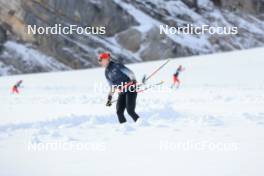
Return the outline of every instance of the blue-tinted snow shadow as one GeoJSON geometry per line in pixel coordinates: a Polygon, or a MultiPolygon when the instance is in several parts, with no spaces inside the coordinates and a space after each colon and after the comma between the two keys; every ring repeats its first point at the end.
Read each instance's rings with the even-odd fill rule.
{"type": "MultiPolygon", "coordinates": [[[[60,127],[67,128],[73,128],[87,123],[90,126],[95,126],[109,124],[118,124],[118,120],[116,114],[110,114],[108,115],[95,116],[83,115],[72,115],[55,119],[45,121],[31,122],[13,124],[9,124],[0,126],[0,133],[3,133],[10,132],[18,130],[35,129],[41,129],[45,128],[50,129],[55,129],[60,127]]],[[[167,107],[159,110],[151,110],[142,112],[138,112],[141,118],[139,127],[140,126],[149,126],[151,125],[151,121],[159,121],[157,120],[168,122],[174,121],[182,115],[178,113],[171,107],[167,107]]],[[[128,123],[134,123],[128,115],[126,113],[126,117],[128,121],[128,123]]],[[[160,124],[160,126],[164,126],[166,124],[160,124]]]]}
{"type": "Polygon", "coordinates": [[[225,125],[223,120],[221,119],[224,117],[217,116],[207,115],[203,115],[205,116],[201,117],[201,119],[200,123],[207,126],[216,127],[223,127],[225,125]]]}
{"type": "Polygon", "coordinates": [[[164,107],[160,109],[150,109],[150,110],[139,113],[142,118],[143,122],[145,122],[146,125],[144,126],[150,126],[155,124],[155,126],[162,127],[167,127],[172,124],[175,123],[177,123],[177,121],[185,117],[184,113],[178,112],[171,106],[169,105],[164,107]]]}
{"type": "Polygon", "coordinates": [[[11,131],[27,129],[36,129],[49,128],[53,129],[61,127],[66,128],[72,128],[81,125],[85,123],[89,123],[93,125],[97,125],[110,124],[118,123],[116,119],[115,120],[114,115],[100,116],[99,117],[93,116],[82,116],[70,115],[72,116],[68,116],[50,120],[45,121],[33,122],[22,123],[14,124],[9,124],[0,126],[0,133],[11,132],[11,131]]]}
{"type": "Polygon", "coordinates": [[[260,112],[258,113],[243,113],[242,116],[249,121],[257,124],[258,125],[262,125],[260,126],[264,125],[264,113],[260,112]]]}
{"type": "MultiPolygon", "coordinates": [[[[118,125],[118,122],[116,114],[110,114],[108,115],[93,116],[85,115],[73,115],[62,117],[55,119],[44,121],[33,122],[13,124],[9,124],[0,126],[0,134],[14,131],[18,130],[37,129],[43,129],[43,128],[47,129],[68,128],[72,128],[87,124],[90,129],[94,127],[105,125],[118,125]]],[[[153,126],[157,127],[164,128],[174,125],[181,119],[187,119],[192,115],[185,112],[179,112],[170,105],[168,104],[158,109],[148,109],[140,112],[138,112],[141,118],[138,123],[137,121],[139,127],[146,127],[153,126]]],[[[223,122],[218,117],[214,117],[210,116],[210,117],[203,118],[204,123],[210,126],[223,126],[223,122]]],[[[128,125],[134,123],[126,113],[126,117],[128,121],[128,125]]],[[[131,129],[127,131],[134,131],[131,129]]]]}

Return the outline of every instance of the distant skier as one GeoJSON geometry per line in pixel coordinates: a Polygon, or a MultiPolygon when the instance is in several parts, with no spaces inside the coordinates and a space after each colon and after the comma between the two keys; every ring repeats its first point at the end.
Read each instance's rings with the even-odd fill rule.
{"type": "Polygon", "coordinates": [[[179,87],[181,83],[180,78],[179,80],[179,75],[184,69],[181,64],[177,69],[175,73],[173,75],[173,82],[171,88],[175,88],[173,87],[179,88],[179,87]]]}
{"type": "Polygon", "coordinates": [[[136,112],[135,113],[137,95],[136,86],[136,81],[134,73],[129,69],[123,65],[123,64],[112,61],[109,53],[102,53],[99,57],[99,64],[104,67],[105,67],[105,76],[111,88],[110,92],[109,92],[107,101],[106,106],[111,106],[112,104],[112,97],[116,90],[117,91],[119,92],[118,98],[116,106],[116,110],[119,122],[121,123],[125,123],[127,121],[124,115],[124,113],[125,109],[135,122],[140,118],[136,112]]]}
{"type": "Polygon", "coordinates": [[[13,93],[19,94],[19,88],[21,85],[23,81],[21,80],[19,80],[12,88],[12,93],[15,94],[13,93]]]}

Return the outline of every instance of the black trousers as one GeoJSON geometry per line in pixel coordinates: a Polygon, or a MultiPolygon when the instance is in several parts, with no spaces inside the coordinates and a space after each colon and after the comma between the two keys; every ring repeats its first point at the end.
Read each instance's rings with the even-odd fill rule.
{"type": "Polygon", "coordinates": [[[119,94],[116,106],[117,113],[118,119],[120,123],[125,123],[126,121],[126,117],[125,119],[124,113],[125,109],[126,109],[128,113],[132,118],[135,122],[137,121],[139,117],[138,114],[136,114],[135,110],[136,106],[137,92],[135,91],[131,92],[129,92],[121,93],[119,94]]]}

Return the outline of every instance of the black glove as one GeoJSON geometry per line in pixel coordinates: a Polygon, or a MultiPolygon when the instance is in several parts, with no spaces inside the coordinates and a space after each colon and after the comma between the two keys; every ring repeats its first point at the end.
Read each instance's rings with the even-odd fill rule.
{"type": "Polygon", "coordinates": [[[112,104],[111,100],[112,102],[112,96],[110,95],[109,94],[108,99],[106,105],[107,106],[109,106],[109,108],[112,104]]]}
{"type": "Polygon", "coordinates": [[[112,102],[108,100],[106,104],[106,106],[110,107],[112,104],[112,102]]]}

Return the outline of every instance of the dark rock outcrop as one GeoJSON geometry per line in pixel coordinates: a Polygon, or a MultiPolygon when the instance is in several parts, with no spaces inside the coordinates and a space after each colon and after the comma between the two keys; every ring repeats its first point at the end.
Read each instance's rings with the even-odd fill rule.
{"type": "Polygon", "coordinates": [[[1,53],[3,49],[3,45],[7,40],[7,33],[5,29],[1,26],[0,27],[0,53],[1,53]]]}
{"type": "Polygon", "coordinates": [[[136,29],[132,28],[132,29],[127,30],[119,34],[118,34],[116,39],[119,44],[125,48],[133,52],[135,52],[139,50],[142,42],[142,33],[136,29]]]}
{"type": "Polygon", "coordinates": [[[227,0],[212,0],[214,3],[215,4],[224,8],[228,9],[232,11],[241,11],[253,14],[259,14],[264,13],[264,1],[262,0],[231,0],[233,1],[227,0]]]}
{"type": "Polygon", "coordinates": [[[171,0],[80,0],[76,1],[70,0],[0,0],[0,22],[6,26],[8,31],[9,40],[15,40],[21,43],[27,43],[24,49],[35,49],[55,59],[48,59],[64,66],[46,65],[41,65],[41,63],[27,62],[27,64],[21,64],[21,53],[13,57],[11,55],[14,50],[5,52],[5,57],[1,56],[0,61],[1,67],[10,67],[10,73],[42,72],[47,71],[71,69],[89,68],[98,66],[97,58],[99,53],[105,51],[111,52],[113,57],[127,63],[139,62],[143,61],[165,59],[169,57],[173,58],[203,54],[243,49],[262,46],[264,45],[264,39],[263,35],[264,29],[264,13],[263,0],[179,0],[177,1],[171,0]],[[106,27],[106,35],[90,35],[78,34],[66,35],[62,34],[56,35],[39,35],[27,34],[27,25],[36,25],[40,27],[53,26],[60,23],[62,26],[77,25],[82,27],[89,26],[99,27],[102,26],[106,27]],[[167,25],[175,28],[188,26],[190,23],[195,26],[208,25],[214,27],[238,27],[238,34],[234,35],[205,34],[199,35],[196,33],[187,35],[183,34],[160,34],[159,25],[167,25]],[[24,65],[21,69],[16,63],[24,65]],[[7,58],[13,58],[9,61],[7,58]],[[25,69],[26,66],[30,68],[25,69]]]}

